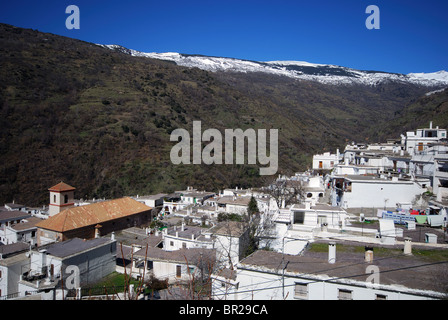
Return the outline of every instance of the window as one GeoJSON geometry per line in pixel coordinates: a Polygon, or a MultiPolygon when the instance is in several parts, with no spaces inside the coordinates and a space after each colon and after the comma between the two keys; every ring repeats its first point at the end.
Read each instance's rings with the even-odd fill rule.
{"type": "Polygon", "coordinates": [[[170,246],[174,246],[174,241],[170,241],[170,246]]]}
{"type": "Polygon", "coordinates": [[[387,295],[381,294],[376,294],[376,300],[387,300],[387,295]]]}
{"type": "Polygon", "coordinates": [[[352,300],[352,291],[350,290],[342,289],[338,289],[338,299],[341,300],[352,300]]]}
{"type": "Polygon", "coordinates": [[[56,195],[54,195],[53,200],[54,203],[56,203],[56,195]]]}
{"type": "Polygon", "coordinates": [[[294,224],[303,224],[304,222],[304,217],[305,213],[300,211],[295,211],[294,214],[294,224]]]}
{"type": "Polygon", "coordinates": [[[295,283],[294,297],[297,298],[307,298],[308,296],[308,284],[304,283],[295,283]]]}
{"type": "Polygon", "coordinates": [[[64,195],[64,203],[68,203],[68,195],[64,195]]]}
{"type": "Polygon", "coordinates": [[[181,267],[182,266],[178,265],[176,267],[176,277],[181,277],[181,267]]]}
{"type": "Polygon", "coordinates": [[[187,248],[187,244],[184,242],[182,242],[182,248],[185,249],[187,248]]]}

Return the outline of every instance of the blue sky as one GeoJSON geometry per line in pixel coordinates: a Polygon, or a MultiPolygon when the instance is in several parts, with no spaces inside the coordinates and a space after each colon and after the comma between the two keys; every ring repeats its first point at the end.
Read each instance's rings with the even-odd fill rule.
{"type": "Polygon", "coordinates": [[[261,61],[278,60],[295,60],[340,65],[365,70],[373,70],[403,73],[448,70],[448,2],[439,0],[410,1],[380,0],[359,0],[269,1],[235,0],[219,1],[215,0],[169,1],[121,1],[49,0],[29,1],[18,0],[1,3],[0,8],[0,22],[102,44],[119,44],[132,49],[148,52],[175,52],[229,57],[261,61]],[[65,26],[65,21],[69,15],[65,13],[66,6],[74,4],[80,8],[80,30],[68,30],[65,26]],[[367,5],[376,5],[380,10],[380,30],[370,30],[364,25],[369,14],[365,13],[367,5]]]}

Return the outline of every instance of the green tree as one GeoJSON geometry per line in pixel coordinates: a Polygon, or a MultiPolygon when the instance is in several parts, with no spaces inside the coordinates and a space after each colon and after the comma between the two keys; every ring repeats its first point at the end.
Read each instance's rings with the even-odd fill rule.
{"type": "Polygon", "coordinates": [[[255,198],[252,196],[248,205],[248,207],[247,211],[250,217],[251,216],[255,214],[259,214],[259,209],[255,198]]]}

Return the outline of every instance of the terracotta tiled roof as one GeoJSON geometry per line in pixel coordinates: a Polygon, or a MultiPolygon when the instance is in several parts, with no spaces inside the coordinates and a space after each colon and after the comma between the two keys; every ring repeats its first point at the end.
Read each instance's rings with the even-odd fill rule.
{"type": "Polygon", "coordinates": [[[47,190],[57,192],[70,191],[77,189],[73,187],[61,181],[61,182],[52,187],[47,190]]]}
{"type": "Polygon", "coordinates": [[[125,197],[118,199],[110,200],[82,206],[74,207],[64,210],[57,214],[37,224],[37,227],[58,232],[63,232],[89,226],[93,226],[108,221],[132,215],[153,209],[129,197],[125,197]]]}

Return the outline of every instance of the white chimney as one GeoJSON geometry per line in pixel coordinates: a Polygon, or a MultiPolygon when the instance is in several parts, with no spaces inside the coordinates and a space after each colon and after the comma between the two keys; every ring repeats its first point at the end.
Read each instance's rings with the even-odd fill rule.
{"type": "Polygon", "coordinates": [[[432,129],[433,122],[431,120],[430,123],[430,129],[432,129]]]}
{"type": "Polygon", "coordinates": [[[365,262],[370,263],[374,262],[373,261],[373,248],[369,247],[365,247],[365,262]]]}
{"type": "Polygon", "coordinates": [[[41,249],[43,250],[39,250],[40,256],[40,265],[41,263],[40,268],[42,269],[45,265],[46,267],[46,254],[47,250],[45,249],[41,249]]]}
{"type": "Polygon", "coordinates": [[[185,231],[185,224],[186,223],[182,222],[181,231],[185,231]]]}
{"type": "Polygon", "coordinates": [[[330,242],[329,245],[329,250],[328,261],[330,264],[334,264],[336,261],[336,243],[334,242],[330,242]]]}
{"type": "Polygon", "coordinates": [[[404,254],[407,255],[412,255],[412,239],[408,237],[407,237],[405,238],[404,239],[404,254]]]}
{"type": "Polygon", "coordinates": [[[115,234],[113,231],[111,234],[111,241],[115,241],[115,234]]]}

